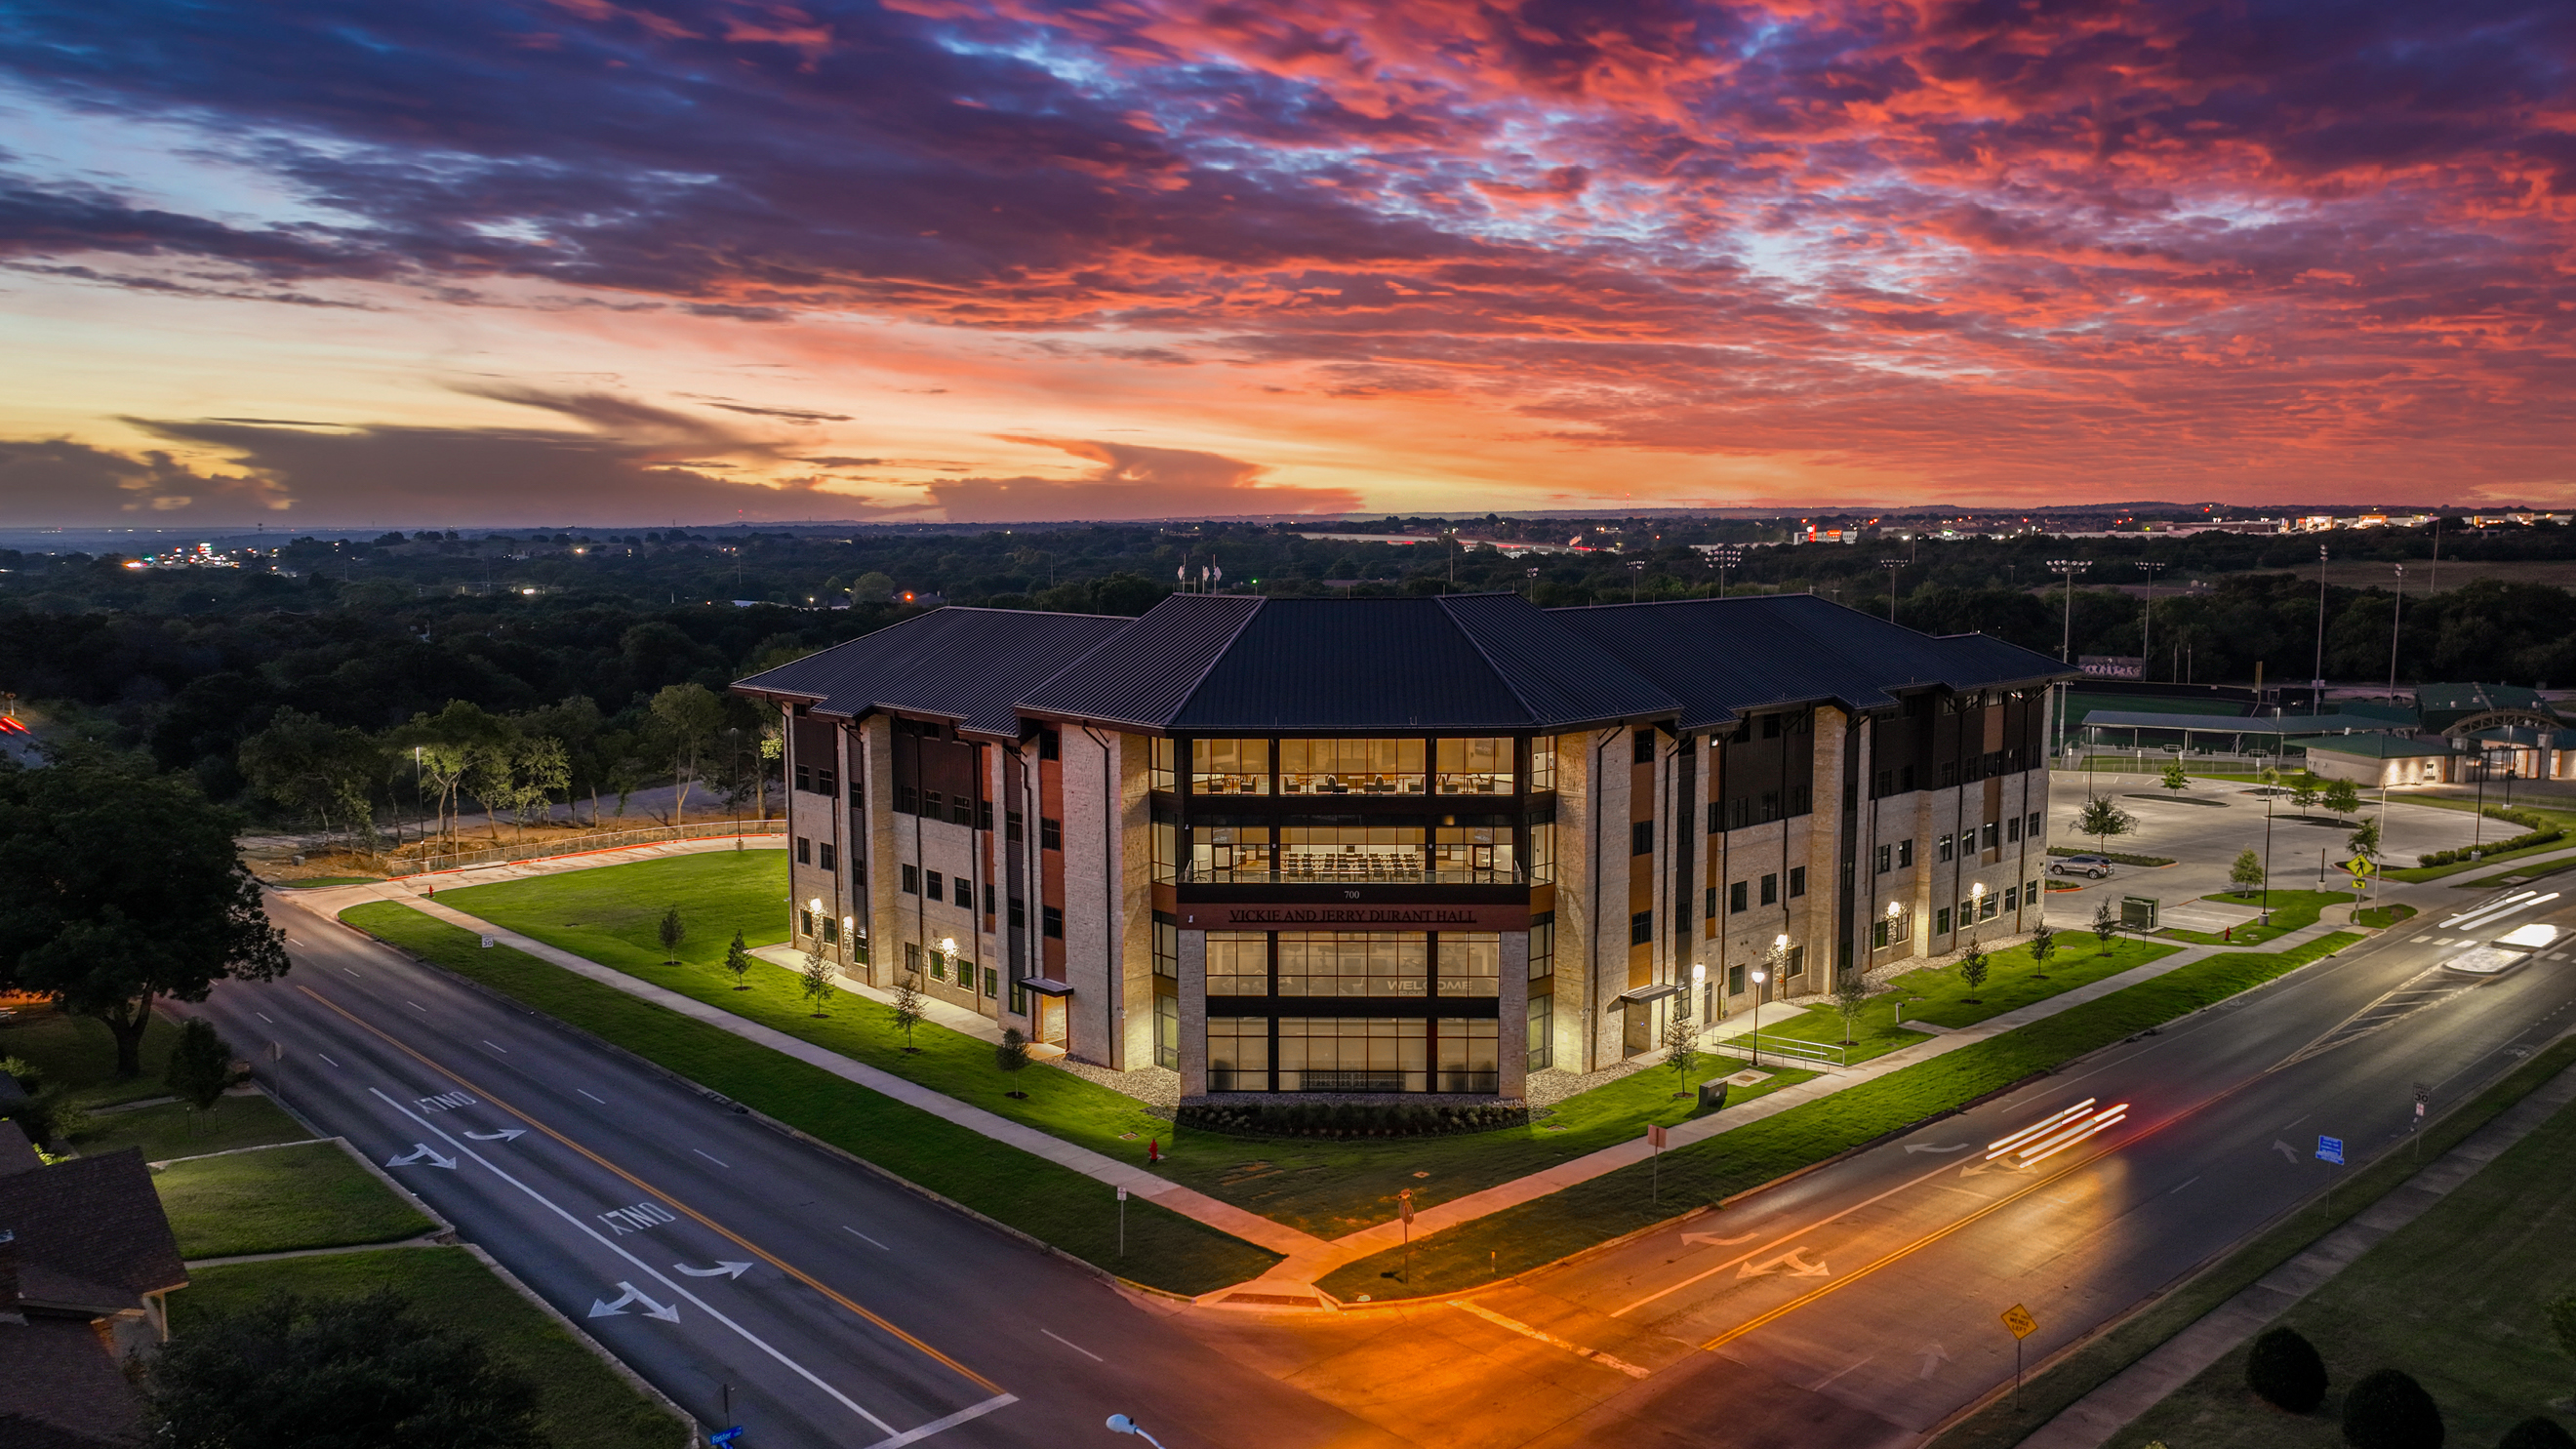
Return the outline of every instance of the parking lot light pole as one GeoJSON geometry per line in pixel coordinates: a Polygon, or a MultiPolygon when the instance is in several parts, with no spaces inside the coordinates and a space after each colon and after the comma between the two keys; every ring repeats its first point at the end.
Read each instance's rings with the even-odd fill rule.
{"type": "Polygon", "coordinates": [[[2066,583],[2064,609],[2064,624],[2061,651],[2061,663],[2071,662],[2071,619],[2072,591],[2075,575],[2090,569],[2087,561],[2057,559],[2046,562],[2048,570],[2064,575],[2066,583]]]}
{"type": "Polygon", "coordinates": [[[1106,1420],[1106,1427],[1115,1433],[1140,1437],[1156,1449],[1165,1449],[1159,1441],[1129,1416],[1122,1414],[1113,1414],[1106,1420]]]}

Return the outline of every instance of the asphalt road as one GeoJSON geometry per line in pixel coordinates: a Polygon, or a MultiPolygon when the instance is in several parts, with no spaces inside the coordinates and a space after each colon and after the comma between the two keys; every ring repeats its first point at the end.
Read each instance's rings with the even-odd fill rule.
{"type": "MultiPolygon", "coordinates": [[[[2576,961],[2535,959],[2513,973],[2473,984],[2436,968],[2467,945],[2536,919],[2576,931],[2575,902],[2550,901],[2474,929],[2442,927],[2440,914],[2089,1059],[2070,1071],[1674,1230],[1454,1303],[1273,1329],[1301,1341],[1288,1378],[1424,1444],[1707,1446],[1814,1449],[1908,1444],[2014,1376],[2014,1340],[1998,1316],[2018,1303],[2038,1321],[2023,1350],[2035,1365],[2350,1169],[2318,1160],[2320,1137],[2339,1138],[2351,1164],[2407,1135],[2419,1081],[2441,1111],[2576,1023],[2576,961]],[[2068,1128],[2125,1105],[2102,1130],[2024,1165],[2018,1145],[1990,1163],[1988,1145],[2090,1101],[2068,1128]]],[[[1216,1337],[1242,1357],[1280,1352],[1220,1326],[1216,1337]]]]}
{"type": "Polygon", "coordinates": [[[1368,1445],[1392,1441],[1349,1415],[1209,1349],[1166,1309],[786,1134],[524,1010],[492,999],[338,924],[272,900],[295,966],[279,983],[225,983],[202,1009],[239,1048],[257,1052],[295,1110],[371,1155],[509,1268],[707,1426],[743,1425],[743,1449],[938,1443],[1045,1446],[1121,1442],[1102,1427],[1111,1412],[1132,1413],[1169,1445],[1368,1445]]]}

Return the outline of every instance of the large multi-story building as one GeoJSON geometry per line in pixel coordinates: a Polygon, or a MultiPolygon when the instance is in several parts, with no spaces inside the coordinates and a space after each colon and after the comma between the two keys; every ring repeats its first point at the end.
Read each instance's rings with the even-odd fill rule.
{"type": "Polygon", "coordinates": [[[2026,931],[2041,907],[2047,803],[2043,745],[2057,661],[1983,636],[1931,637],[1804,595],[1544,610],[1507,594],[1344,600],[1177,595],[1137,619],[942,608],[750,678],[735,687],[781,708],[787,741],[794,939],[878,987],[899,980],[1110,1069],[1173,1068],[1186,1094],[1322,1091],[1518,1097],[1531,1070],[1592,1070],[1654,1048],[1673,1013],[1705,1021],[1769,998],[1827,990],[1834,977],[2026,931]]]}

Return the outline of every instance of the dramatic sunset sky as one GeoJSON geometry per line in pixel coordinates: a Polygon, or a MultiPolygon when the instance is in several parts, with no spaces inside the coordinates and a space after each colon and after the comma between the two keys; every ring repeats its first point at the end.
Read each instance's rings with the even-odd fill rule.
{"type": "Polygon", "coordinates": [[[17,0],[0,9],[0,524],[439,525],[894,518],[1001,519],[1702,505],[2024,504],[2105,500],[2564,502],[2575,496],[2576,4],[1803,0],[1758,4],[1428,0],[885,0],[880,5],[699,0],[278,0],[278,4],[17,0]]]}

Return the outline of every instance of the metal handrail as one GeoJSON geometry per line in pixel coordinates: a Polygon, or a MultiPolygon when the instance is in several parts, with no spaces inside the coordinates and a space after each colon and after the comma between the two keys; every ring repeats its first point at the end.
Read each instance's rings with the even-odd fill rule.
{"type": "Polygon", "coordinates": [[[1839,1044],[1823,1044],[1755,1033],[1719,1039],[1714,1045],[1715,1049],[1749,1056],[1761,1051],[1786,1058],[1843,1066],[1848,1066],[1848,1049],[1839,1044]]]}

